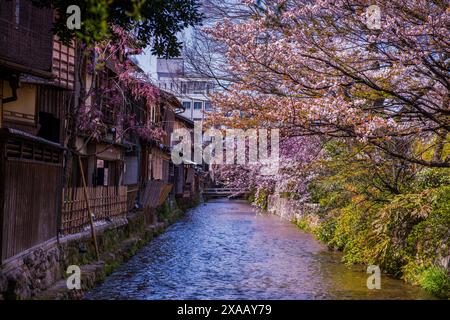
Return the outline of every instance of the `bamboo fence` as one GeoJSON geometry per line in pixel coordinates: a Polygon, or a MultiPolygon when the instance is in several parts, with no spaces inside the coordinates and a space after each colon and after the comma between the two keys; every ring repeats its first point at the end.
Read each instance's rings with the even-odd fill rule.
{"type": "MultiPolygon", "coordinates": [[[[127,186],[98,186],[96,187],[87,187],[87,191],[89,199],[90,206],[94,216],[95,221],[107,220],[123,216],[128,212],[127,197],[127,186]]],[[[83,231],[89,224],[89,217],[87,205],[83,193],[83,188],[68,188],[63,190],[63,200],[62,209],[61,230],[62,234],[71,234],[83,231]]]]}

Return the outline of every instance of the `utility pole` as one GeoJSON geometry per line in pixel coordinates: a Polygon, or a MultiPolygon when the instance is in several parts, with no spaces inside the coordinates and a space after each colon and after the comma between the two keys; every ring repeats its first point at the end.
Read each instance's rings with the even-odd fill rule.
{"type": "Polygon", "coordinates": [[[96,236],[94,220],[93,216],[93,212],[91,211],[90,202],[89,196],[87,190],[87,186],[83,166],[80,155],[78,155],[78,164],[79,166],[82,179],[83,189],[86,206],[87,211],[89,216],[89,220],[91,229],[91,234],[94,244],[96,255],[97,261],[100,261],[99,250],[96,236]]]}

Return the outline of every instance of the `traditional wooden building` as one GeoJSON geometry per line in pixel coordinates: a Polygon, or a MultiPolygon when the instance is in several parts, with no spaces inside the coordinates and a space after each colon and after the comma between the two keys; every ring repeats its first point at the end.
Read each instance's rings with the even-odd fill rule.
{"type": "Polygon", "coordinates": [[[163,203],[169,195],[172,189],[174,181],[174,167],[171,159],[170,138],[173,131],[175,120],[175,112],[181,107],[181,103],[172,95],[164,91],[161,91],[159,100],[145,116],[144,122],[149,123],[149,122],[159,126],[164,130],[164,135],[162,141],[150,140],[145,140],[141,139],[140,143],[141,147],[141,191],[139,202],[143,209],[147,221],[152,224],[155,220],[155,209],[163,203]]]}
{"type": "MultiPolygon", "coordinates": [[[[95,76],[89,65],[89,59],[94,59],[93,55],[86,55],[77,67],[82,79],[86,105],[98,111],[97,118],[93,120],[102,124],[93,131],[89,129],[83,130],[77,127],[76,134],[69,132],[71,136],[66,143],[73,160],[67,164],[70,175],[63,191],[63,201],[62,220],[60,232],[66,234],[79,232],[89,227],[90,221],[88,205],[85,198],[85,186],[88,197],[90,210],[96,221],[123,218],[134,205],[133,196],[128,194],[128,185],[132,186],[131,190],[136,197],[138,181],[136,181],[137,172],[131,174],[132,166],[126,167],[127,156],[134,150],[134,143],[135,137],[123,134],[126,128],[122,122],[118,121],[119,111],[123,114],[136,112],[130,104],[124,105],[124,110],[117,110],[110,107],[107,102],[111,97],[111,92],[97,90],[95,94],[89,93],[96,85],[105,88],[114,87],[117,74],[113,67],[108,62],[103,70],[97,70],[95,76]]],[[[89,121],[79,117],[79,113],[71,115],[79,121],[89,121]]],[[[123,88],[123,92],[127,95],[127,88],[123,88]]]]}
{"type": "Polygon", "coordinates": [[[12,1],[0,0],[0,163],[0,263],[5,263],[34,246],[54,240],[57,235],[60,218],[61,194],[63,179],[63,150],[65,109],[70,105],[73,82],[73,49],[62,44],[51,33],[53,10],[34,7],[30,1],[12,1]],[[67,71],[62,80],[62,65],[67,71]],[[57,51],[66,53],[57,55],[57,51]]]}
{"type": "MultiPolygon", "coordinates": [[[[194,121],[187,118],[180,114],[175,114],[175,124],[174,129],[184,129],[190,132],[191,136],[191,158],[189,161],[185,161],[181,164],[174,166],[174,186],[173,193],[178,199],[182,198],[187,199],[191,198],[194,195],[198,188],[198,184],[196,172],[196,165],[194,161],[194,147],[193,143],[194,139],[194,121]]],[[[177,141],[171,141],[172,147],[177,141]]]]}
{"type": "MultiPolygon", "coordinates": [[[[162,90],[159,100],[150,106],[141,99],[128,97],[123,113],[133,117],[137,124],[159,126],[165,133],[162,140],[145,140],[133,130],[127,131],[127,123],[116,121],[117,113],[106,106],[101,111],[101,120],[104,125],[100,134],[94,137],[79,131],[74,134],[71,124],[75,101],[75,70],[80,71],[87,90],[94,79],[84,64],[77,65],[76,43],[63,44],[52,33],[53,10],[34,7],[30,1],[16,1],[0,0],[0,265],[43,243],[56,241],[57,236],[80,232],[87,229],[90,223],[88,204],[96,222],[107,221],[117,217],[123,217],[133,208],[142,208],[148,223],[155,223],[155,209],[166,201],[170,194],[182,197],[192,195],[197,189],[194,165],[174,166],[171,160],[171,135],[176,123],[192,127],[192,123],[175,115],[183,106],[174,96],[162,90]],[[89,201],[85,199],[83,176],[89,201]]],[[[116,77],[114,68],[108,65],[96,81],[107,82],[116,77]]],[[[127,88],[122,89],[127,96],[127,88]]]]}

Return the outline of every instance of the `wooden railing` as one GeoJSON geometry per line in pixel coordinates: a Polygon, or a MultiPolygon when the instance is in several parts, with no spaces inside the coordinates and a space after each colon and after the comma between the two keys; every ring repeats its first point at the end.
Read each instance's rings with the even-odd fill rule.
{"type": "MultiPolygon", "coordinates": [[[[106,220],[125,216],[128,210],[127,205],[127,186],[99,186],[97,187],[88,187],[87,190],[90,203],[90,207],[94,216],[94,221],[106,220]]],[[[77,233],[82,231],[89,226],[89,219],[87,207],[83,192],[83,188],[69,188],[63,190],[63,202],[62,207],[61,234],[68,234],[77,233]]]]}
{"type": "Polygon", "coordinates": [[[27,114],[8,110],[3,110],[3,119],[6,121],[10,121],[24,123],[32,125],[35,125],[36,119],[35,115],[31,114],[27,114]]]}
{"type": "Polygon", "coordinates": [[[21,1],[20,6],[20,19],[24,18],[28,24],[29,28],[24,26],[22,23],[17,24],[7,12],[13,12],[11,6],[16,4],[11,1],[1,1],[2,11],[0,14],[0,59],[5,60],[21,67],[35,71],[42,71],[50,73],[52,64],[52,34],[51,30],[52,22],[52,9],[34,9],[31,13],[31,4],[27,1],[21,1]]]}
{"type": "Polygon", "coordinates": [[[210,196],[235,196],[247,193],[249,191],[245,189],[235,188],[206,188],[202,191],[203,195],[210,196]]]}

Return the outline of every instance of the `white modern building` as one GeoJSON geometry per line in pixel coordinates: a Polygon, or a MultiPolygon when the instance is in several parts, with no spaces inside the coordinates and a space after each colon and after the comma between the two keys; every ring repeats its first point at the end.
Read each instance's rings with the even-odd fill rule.
{"type": "Polygon", "coordinates": [[[203,120],[208,112],[212,111],[212,107],[209,95],[216,89],[216,86],[214,80],[185,73],[184,61],[183,58],[167,59],[157,58],[156,63],[156,68],[157,82],[160,89],[167,91],[175,95],[181,102],[185,110],[181,115],[191,120],[203,120]]]}

